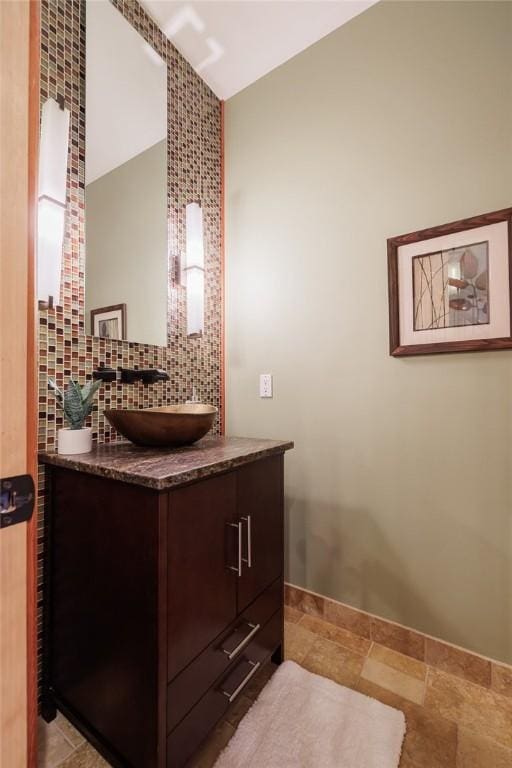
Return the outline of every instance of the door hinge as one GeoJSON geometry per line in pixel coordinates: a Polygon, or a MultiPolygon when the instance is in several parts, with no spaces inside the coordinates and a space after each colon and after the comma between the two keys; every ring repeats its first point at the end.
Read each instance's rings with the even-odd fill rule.
{"type": "Polygon", "coordinates": [[[33,514],[35,494],[35,489],[33,480],[30,475],[22,475],[18,476],[6,478],[0,480],[0,528],[11,526],[15,524],[29,520],[33,514]]]}

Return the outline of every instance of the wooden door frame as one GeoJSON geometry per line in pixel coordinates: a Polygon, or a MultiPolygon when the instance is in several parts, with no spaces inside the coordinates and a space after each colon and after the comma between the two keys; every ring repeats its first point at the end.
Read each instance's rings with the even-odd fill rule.
{"type": "Polygon", "coordinates": [[[40,110],[40,0],[30,0],[29,38],[28,145],[28,214],[27,335],[27,472],[33,477],[36,490],[34,512],[27,529],[27,762],[28,768],[37,768],[38,669],[37,622],[37,572],[38,568],[37,555],[38,521],[37,507],[38,467],[37,455],[38,443],[38,319],[36,299],[36,248],[38,161],[40,110]]]}
{"type": "MultiPolygon", "coordinates": [[[[37,480],[37,362],[35,234],[36,230],[39,115],[39,0],[27,3],[4,3],[1,8],[2,58],[1,104],[2,108],[2,203],[6,206],[1,218],[1,233],[2,305],[0,350],[5,368],[2,372],[0,402],[2,425],[1,472],[8,476],[29,473],[37,480]]],[[[31,521],[2,529],[0,534],[2,578],[2,620],[0,638],[5,655],[0,661],[3,673],[0,694],[2,714],[0,760],[11,766],[35,768],[37,758],[37,518],[35,514],[31,521]]]]}

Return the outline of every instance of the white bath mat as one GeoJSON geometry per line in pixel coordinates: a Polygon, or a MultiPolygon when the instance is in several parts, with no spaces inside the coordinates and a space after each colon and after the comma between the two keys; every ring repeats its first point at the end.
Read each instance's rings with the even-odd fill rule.
{"type": "Polygon", "coordinates": [[[281,665],[240,724],[235,734],[215,764],[216,768],[398,768],[405,729],[405,719],[403,713],[327,679],[310,673],[290,660],[281,665]]]}

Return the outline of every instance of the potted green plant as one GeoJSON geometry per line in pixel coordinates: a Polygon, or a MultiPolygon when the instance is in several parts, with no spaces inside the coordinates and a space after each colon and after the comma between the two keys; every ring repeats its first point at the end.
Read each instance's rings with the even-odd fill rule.
{"type": "Polygon", "coordinates": [[[58,430],[57,437],[57,450],[59,454],[76,454],[89,452],[92,447],[92,429],[83,425],[92,410],[94,397],[102,381],[88,381],[82,388],[76,380],[70,379],[65,389],[60,389],[53,379],[49,379],[48,384],[49,389],[53,392],[58,406],[63,412],[69,426],[58,430]]]}

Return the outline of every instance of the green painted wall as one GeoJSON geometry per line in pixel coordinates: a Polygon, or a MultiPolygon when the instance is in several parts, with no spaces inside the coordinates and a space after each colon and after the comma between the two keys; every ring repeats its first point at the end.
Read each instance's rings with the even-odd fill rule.
{"type": "Polygon", "coordinates": [[[512,205],[512,2],[385,2],[374,7],[226,102],[228,433],[295,439],[297,448],[286,459],[287,533],[287,577],[291,582],[488,655],[512,663],[512,352],[390,359],[388,353],[386,246],[387,237],[512,205]],[[258,398],[258,374],[273,372],[275,395],[271,401],[258,398]]]}

